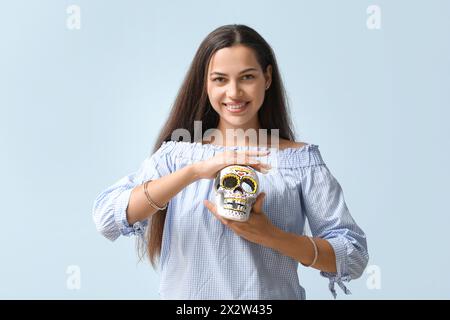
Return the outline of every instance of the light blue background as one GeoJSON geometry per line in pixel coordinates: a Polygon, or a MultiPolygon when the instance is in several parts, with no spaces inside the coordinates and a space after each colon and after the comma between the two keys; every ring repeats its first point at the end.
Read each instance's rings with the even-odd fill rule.
{"type": "MultiPolygon", "coordinates": [[[[123,237],[112,243],[96,232],[91,215],[93,201],[100,192],[123,176],[135,171],[148,155],[172,104],[187,69],[200,42],[211,31],[222,24],[243,23],[255,28],[274,48],[290,99],[292,114],[300,141],[318,144],[325,161],[342,186],[349,209],[368,237],[371,264],[381,269],[381,290],[370,290],[366,284],[369,274],[349,283],[353,295],[347,297],[338,289],[339,299],[450,298],[448,232],[450,222],[448,205],[450,170],[449,136],[450,78],[450,1],[332,1],[108,1],[104,0],[52,1],[11,0],[0,3],[0,171],[1,177],[0,298],[87,299],[97,298],[158,299],[158,274],[146,263],[138,264],[133,239],[123,237]],[[71,3],[81,6],[81,30],[68,30],[66,9],[71,3]],[[382,11],[381,30],[368,30],[366,7],[378,4],[382,11]],[[75,264],[81,269],[81,289],[68,290],[66,269],[75,264]]],[[[299,273],[309,299],[331,299],[326,280],[315,271],[300,267],[299,273]]]]}

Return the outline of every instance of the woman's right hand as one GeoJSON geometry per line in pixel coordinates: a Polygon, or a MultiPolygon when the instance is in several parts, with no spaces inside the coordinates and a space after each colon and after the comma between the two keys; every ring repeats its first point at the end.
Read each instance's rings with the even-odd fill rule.
{"type": "Polygon", "coordinates": [[[271,166],[268,164],[259,161],[254,157],[263,157],[268,155],[271,151],[242,150],[244,151],[227,151],[220,153],[209,159],[193,164],[196,178],[201,179],[214,179],[219,171],[225,167],[236,164],[237,165],[245,165],[253,167],[256,170],[262,173],[267,173],[271,166]]]}

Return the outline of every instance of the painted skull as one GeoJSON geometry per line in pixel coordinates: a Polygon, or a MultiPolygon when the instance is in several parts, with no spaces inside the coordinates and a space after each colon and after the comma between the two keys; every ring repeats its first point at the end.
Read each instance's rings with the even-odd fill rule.
{"type": "Polygon", "coordinates": [[[239,221],[244,221],[248,220],[252,206],[256,199],[259,186],[258,178],[254,169],[247,166],[233,165],[224,168],[218,173],[214,181],[215,201],[218,214],[228,219],[239,221]]]}

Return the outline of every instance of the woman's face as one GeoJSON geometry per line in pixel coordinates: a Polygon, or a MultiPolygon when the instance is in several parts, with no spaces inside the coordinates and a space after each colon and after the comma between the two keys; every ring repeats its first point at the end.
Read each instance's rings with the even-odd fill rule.
{"type": "Polygon", "coordinates": [[[228,128],[254,128],[259,124],[257,114],[263,103],[266,89],[270,86],[271,80],[272,67],[269,65],[265,73],[260,66],[252,49],[242,45],[238,45],[218,50],[212,57],[208,69],[207,91],[210,102],[215,111],[220,115],[220,126],[228,128]]]}

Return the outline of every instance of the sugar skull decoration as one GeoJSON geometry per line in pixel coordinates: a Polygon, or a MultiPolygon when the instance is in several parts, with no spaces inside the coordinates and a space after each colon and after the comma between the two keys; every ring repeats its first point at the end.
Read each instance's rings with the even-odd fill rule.
{"type": "Polygon", "coordinates": [[[214,182],[215,198],[215,202],[218,214],[230,220],[245,221],[249,219],[251,209],[256,200],[257,194],[259,187],[259,181],[254,169],[247,166],[234,165],[223,168],[217,175],[214,182]]]}

